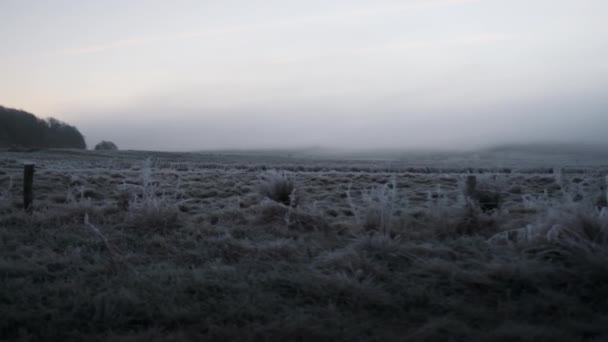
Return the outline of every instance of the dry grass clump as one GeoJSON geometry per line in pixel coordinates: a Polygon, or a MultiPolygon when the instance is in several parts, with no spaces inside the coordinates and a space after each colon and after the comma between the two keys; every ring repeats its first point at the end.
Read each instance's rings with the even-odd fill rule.
{"type": "Polygon", "coordinates": [[[573,193],[581,193],[581,188],[574,183],[567,183],[562,179],[563,175],[559,171],[556,176],[556,181],[560,186],[561,191],[555,196],[550,196],[546,191],[541,195],[526,195],[522,196],[524,207],[535,214],[535,219],[522,228],[508,230],[495,235],[489,241],[496,244],[516,245],[546,243],[555,245],[575,247],[594,248],[599,246],[606,247],[608,236],[608,207],[598,206],[594,196],[586,196],[576,199],[573,193]]]}
{"type": "Polygon", "coordinates": [[[259,177],[259,192],[264,196],[276,202],[283,204],[287,206],[296,207],[301,201],[302,192],[298,183],[293,175],[285,171],[267,171],[259,177]]]}
{"type": "Polygon", "coordinates": [[[537,247],[541,245],[548,249],[549,254],[575,253],[589,255],[606,253],[608,248],[608,211],[604,209],[599,209],[583,204],[571,204],[550,208],[538,217],[536,222],[529,224],[525,227],[500,233],[489,239],[490,243],[516,245],[532,248],[532,250],[541,251],[537,247]]]}
{"type": "Polygon", "coordinates": [[[361,199],[357,201],[351,195],[350,185],[345,197],[354,215],[356,225],[365,231],[379,232],[386,236],[394,237],[399,236],[409,239],[447,239],[465,235],[475,235],[490,236],[499,230],[500,222],[507,213],[497,208],[490,210],[484,210],[478,200],[477,193],[475,198],[459,193],[454,200],[454,194],[449,194],[438,185],[434,192],[428,190],[425,205],[411,206],[408,196],[399,194],[395,178],[391,180],[378,187],[362,192],[361,199]]]}
{"type": "Polygon", "coordinates": [[[451,238],[459,236],[476,235],[489,236],[497,232],[500,228],[500,223],[508,213],[502,207],[505,195],[506,179],[493,176],[475,177],[467,176],[464,182],[460,184],[459,193],[455,202],[450,200],[445,193],[438,189],[434,200],[429,196],[426,208],[426,212],[422,212],[417,219],[418,223],[426,219],[430,230],[434,230],[437,238],[451,238]]]}
{"type": "Polygon", "coordinates": [[[505,176],[493,175],[481,175],[479,176],[467,176],[461,184],[461,190],[467,199],[473,202],[484,212],[492,212],[500,209],[504,202],[508,194],[509,184],[508,180],[505,176]]]}
{"type": "Polygon", "coordinates": [[[396,182],[394,177],[391,182],[363,193],[362,198],[362,205],[358,207],[354,205],[350,193],[350,185],[347,194],[347,198],[358,224],[362,226],[365,230],[372,231],[380,231],[387,235],[395,222],[394,211],[398,205],[396,193],[396,182]]]}
{"type": "Polygon", "coordinates": [[[366,190],[362,191],[360,199],[353,198],[351,194],[351,184],[346,192],[345,196],[351,211],[353,214],[356,226],[364,231],[371,232],[378,232],[386,236],[405,236],[412,237],[416,235],[416,230],[421,229],[425,230],[425,236],[437,228],[431,224],[436,223],[425,220],[416,221],[421,215],[436,216],[437,212],[433,208],[447,208],[449,207],[447,198],[442,195],[428,194],[427,203],[429,206],[428,210],[412,206],[407,194],[400,194],[398,190],[396,179],[393,177],[382,185],[366,190]],[[425,227],[418,227],[416,223],[421,223],[425,227]]]}
{"type": "Polygon", "coordinates": [[[158,183],[153,180],[153,163],[149,157],[143,164],[141,171],[141,185],[134,184],[122,185],[130,189],[131,193],[130,197],[119,201],[119,206],[127,208],[126,224],[140,229],[144,229],[151,232],[166,231],[174,227],[178,224],[179,214],[179,206],[185,202],[184,200],[178,200],[176,194],[168,194],[160,190],[158,183]]]}

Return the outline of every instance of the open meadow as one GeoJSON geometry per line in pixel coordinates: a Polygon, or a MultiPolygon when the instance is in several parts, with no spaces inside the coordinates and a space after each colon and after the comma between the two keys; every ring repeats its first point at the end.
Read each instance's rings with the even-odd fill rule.
{"type": "Polygon", "coordinates": [[[184,341],[219,340],[252,341],[606,341],[608,337],[608,158],[472,154],[414,155],[392,160],[346,159],[273,153],[247,154],[131,152],[101,152],[66,150],[42,150],[33,153],[0,151],[0,340],[59,340],[184,341]],[[22,210],[23,161],[36,163],[33,207],[29,213],[22,210]]]}

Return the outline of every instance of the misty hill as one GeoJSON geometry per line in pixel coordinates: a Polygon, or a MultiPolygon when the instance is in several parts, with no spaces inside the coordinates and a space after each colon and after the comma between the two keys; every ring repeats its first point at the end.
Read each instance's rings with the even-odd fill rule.
{"type": "Polygon", "coordinates": [[[315,159],[365,160],[403,162],[412,163],[417,165],[423,162],[433,164],[460,161],[466,163],[481,162],[517,165],[521,163],[549,164],[554,163],[560,164],[565,160],[574,163],[593,163],[608,160],[608,145],[581,143],[550,142],[542,143],[512,143],[472,149],[439,149],[405,148],[407,147],[355,149],[320,147],[272,149],[243,149],[198,151],[202,153],[215,153],[223,155],[230,155],[256,157],[315,159]]]}
{"type": "Polygon", "coordinates": [[[53,118],[45,119],[41,119],[30,113],[20,110],[8,108],[0,106],[0,147],[50,148],[65,148],[86,149],[86,144],[83,136],[76,127],[70,125],[53,118]]]}
{"type": "Polygon", "coordinates": [[[496,146],[486,149],[484,152],[510,154],[517,154],[521,155],[525,154],[532,155],[557,156],[572,156],[583,157],[608,158],[608,145],[577,143],[548,143],[507,144],[496,146]]]}

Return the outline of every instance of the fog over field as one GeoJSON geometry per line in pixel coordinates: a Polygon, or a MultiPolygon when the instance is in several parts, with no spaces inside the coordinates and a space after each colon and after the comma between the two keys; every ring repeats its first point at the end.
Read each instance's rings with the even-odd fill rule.
{"type": "Polygon", "coordinates": [[[165,150],[189,150],[239,148],[287,148],[316,146],[346,148],[439,148],[462,149],[514,142],[608,142],[603,129],[608,126],[606,90],[608,83],[608,27],[604,22],[608,3],[602,0],[516,1],[486,0],[332,1],[183,1],[60,1],[31,3],[11,0],[0,3],[0,75],[0,100],[2,104],[65,120],[80,128],[90,145],[107,138],[128,149],[165,150]]]}

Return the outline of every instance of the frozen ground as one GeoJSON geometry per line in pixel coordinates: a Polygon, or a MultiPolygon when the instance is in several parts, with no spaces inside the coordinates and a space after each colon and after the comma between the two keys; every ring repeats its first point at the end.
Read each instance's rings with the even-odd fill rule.
{"type": "Polygon", "coordinates": [[[393,340],[430,341],[441,340],[604,341],[608,336],[608,222],[606,182],[608,160],[594,156],[533,155],[522,153],[403,155],[398,158],[345,160],[277,152],[250,154],[127,152],[42,151],[31,153],[0,152],[0,339],[226,340],[393,340]],[[26,160],[36,162],[34,211],[24,214],[21,204],[22,163],[26,160]],[[467,191],[467,177],[476,175],[477,186],[473,192],[467,191]]]}

